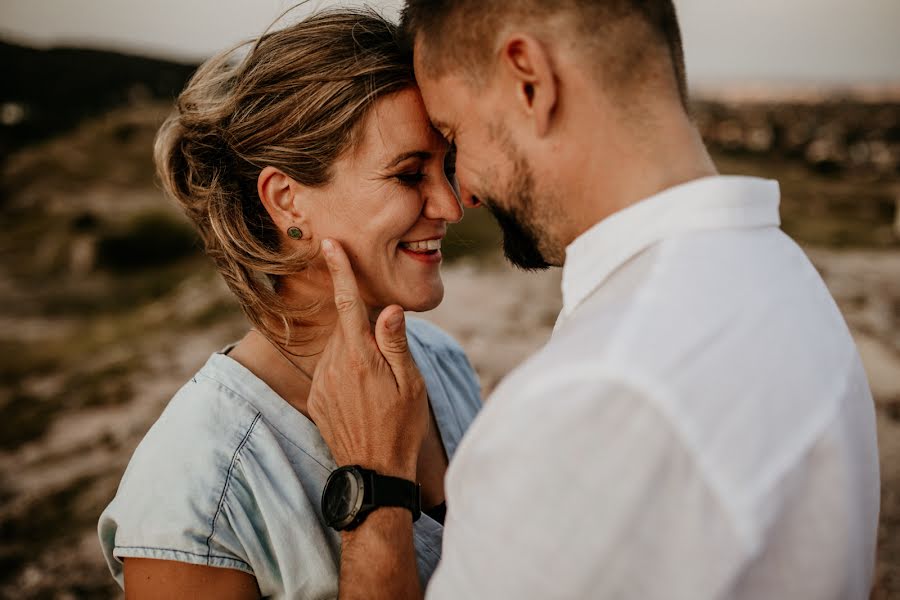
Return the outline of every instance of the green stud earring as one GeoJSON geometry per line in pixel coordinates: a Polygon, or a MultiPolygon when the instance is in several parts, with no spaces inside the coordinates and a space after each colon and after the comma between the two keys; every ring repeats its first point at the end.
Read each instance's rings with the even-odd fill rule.
{"type": "Polygon", "coordinates": [[[303,233],[301,229],[295,226],[292,226],[287,229],[287,233],[290,238],[297,240],[302,239],[303,233]]]}

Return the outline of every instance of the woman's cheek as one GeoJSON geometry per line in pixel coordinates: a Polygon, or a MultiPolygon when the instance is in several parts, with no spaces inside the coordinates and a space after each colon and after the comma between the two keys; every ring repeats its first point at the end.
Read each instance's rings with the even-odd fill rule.
{"type": "Polygon", "coordinates": [[[395,242],[404,239],[419,220],[423,211],[425,195],[420,188],[405,188],[401,193],[395,194],[389,202],[388,208],[385,212],[384,231],[384,239],[395,242]]]}

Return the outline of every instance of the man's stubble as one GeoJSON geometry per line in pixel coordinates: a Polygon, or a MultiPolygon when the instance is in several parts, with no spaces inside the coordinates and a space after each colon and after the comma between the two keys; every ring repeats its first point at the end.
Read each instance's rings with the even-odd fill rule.
{"type": "Polygon", "coordinates": [[[552,240],[547,225],[552,223],[553,214],[551,198],[542,198],[543,202],[535,202],[535,193],[536,189],[533,171],[522,154],[515,147],[507,137],[502,144],[505,154],[513,165],[513,175],[506,189],[502,195],[503,201],[499,202],[496,195],[488,195],[481,198],[482,202],[489,211],[503,232],[503,252],[509,262],[520,269],[532,271],[543,270],[553,266],[561,266],[563,259],[552,240]]]}

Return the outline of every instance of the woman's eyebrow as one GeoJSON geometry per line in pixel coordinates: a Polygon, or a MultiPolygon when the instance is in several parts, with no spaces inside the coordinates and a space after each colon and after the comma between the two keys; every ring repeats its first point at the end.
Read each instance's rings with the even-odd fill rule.
{"type": "Polygon", "coordinates": [[[402,153],[395,157],[387,166],[387,168],[391,168],[410,158],[418,158],[424,161],[428,160],[434,156],[432,152],[421,150],[415,150],[402,153]]]}

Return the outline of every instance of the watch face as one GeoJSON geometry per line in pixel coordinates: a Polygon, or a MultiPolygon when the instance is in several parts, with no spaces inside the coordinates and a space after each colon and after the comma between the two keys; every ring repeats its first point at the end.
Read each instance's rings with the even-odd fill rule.
{"type": "Polygon", "coordinates": [[[347,526],[356,516],[363,501],[363,481],[361,475],[351,467],[341,467],[333,472],[327,482],[323,493],[322,504],[323,515],[330,526],[340,529],[347,526]]]}

